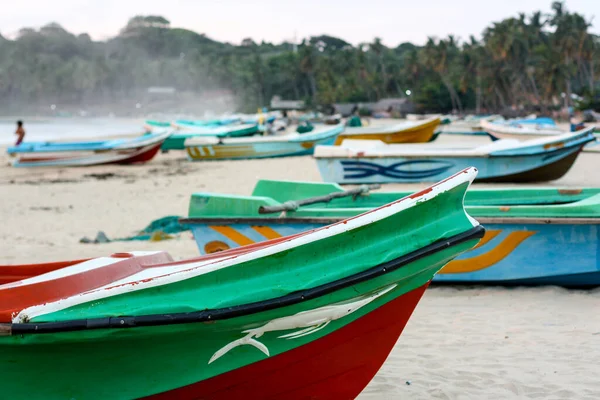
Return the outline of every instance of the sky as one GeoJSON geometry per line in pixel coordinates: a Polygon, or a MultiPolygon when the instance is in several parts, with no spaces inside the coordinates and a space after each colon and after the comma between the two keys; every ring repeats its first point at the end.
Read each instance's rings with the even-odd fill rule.
{"type": "MultiPolygon", "coordinates": [[[[131,17],[137,15],[161,15],[171,21],[171,26],[185,28],[204,34],[216,40],[239,44],[243,38],[249,37],[258,42],[263,40],[276,43],[322,34],[326,34],[342,38],[353,44],[372,41],[373,37],[380,37],[385,45],[392,47],[404,42],[423,44],[429,36],[440,38],[452,34],[465,41],[472,35],[480,37],[483,30],[493,22],[522,12],[529,14],[534,11],[550,12],[551,0],[315,0],[120,0],[27,0],[13,1],[5,0],[0,17],[0,34],[13,38],[22,27],[38,28],[50,22],[56,22],[75,34],[88,33],[96,40],[103,40],[115,36],[131,17]]],[[[600,0],[567,0],[566,9],[583,15],[594,24],[590,31],[600,35],[600,0]]]]}

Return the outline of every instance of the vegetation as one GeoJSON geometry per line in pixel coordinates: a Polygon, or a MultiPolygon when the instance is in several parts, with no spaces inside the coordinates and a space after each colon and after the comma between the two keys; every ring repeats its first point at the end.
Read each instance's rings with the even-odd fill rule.
{"type": "Polygon", "coordinates": [[[169,21],[160,16],[139,16],[132,18],[116,37],[105,42],[93,42],[87,34],[76,36],[53,23],[38,30],[23,28],[14,40],[0,39],[0,99],[23,105],[40,103],[83,104],[92,100],[110,103],[122,99],[136,99],[150,87],[163,86],[174,87],[179,92],[205,93],[216,90],[228,90],[239,100],[244,109],[251,110],[268,104],[274,94],[286,99],[304,99],[308,104],[319,105],[341,102],[366,102],[388,97],[410,97],[422,111],[448,112],[455,111],[497,112],[509,109],[546,111],[571,104],[572,92],[585,97],[585,105],[597,104],[600,38],[589,33],[590,23],[585,16],[566,10],[562,2],[554,2],[551,13],[523,14],[490,24],[479,40],[473,37],[463,41],[451,35],[443,39],[430,38],[423,47],[405,43],[389,49],[376,37],[373,42],[353,46],[341,39],[325,35],[308,38],[297,45],[291,43],[273,44],[244,39],[239,46],[214,41],[203,34],[171,27],[169,21]]]}

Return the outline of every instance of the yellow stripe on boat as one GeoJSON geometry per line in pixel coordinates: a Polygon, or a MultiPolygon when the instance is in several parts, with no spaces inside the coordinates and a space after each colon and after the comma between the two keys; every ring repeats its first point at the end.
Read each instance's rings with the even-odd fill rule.
{"type": "Polygon", "coordinates": [[[489,242],[501,233],[501,230],[486,230],[486,232],[484,236],[481,240],[472,250],[474,250],[488,243],[489,242]]]}
{"type": "Polygon", "coordinates": [[[236,230],[230,227],[226,226],[210,226],[210,228],[231,240],[241,246],[243,246],[255,243],[255,242],[246,236],[240,233],[236,230]]]}
{"type": "MultiPolygon", "coordinates": [[[[520,244],[528,238],[537,233],[534,231],[520,231],[510,233],[501,243],[486,253],[470,258],[452,261],[438,273],[443,274],[450,274],[474,272],[487,268],[497,263],[506,257],[520,244]]],[[[492,238],[486,240],[487,232],[482,241],[489,242],[492,238]]]]}
{"type": "Polygon", "coordinates": [[[218,145],[209,145],[205,146],[199,146],[187,147],[186,150],[191,159],[213,159],[226,158],[250,156],[257,154],[252,146],[240,146],[218,145]]]}
{"type": "Polygon", "coordinates": [[[281,237],[281,235],[271,228],[267,226],[252,226],[252,230],[253,229],[260,234],[269,240],[281,237]]]}

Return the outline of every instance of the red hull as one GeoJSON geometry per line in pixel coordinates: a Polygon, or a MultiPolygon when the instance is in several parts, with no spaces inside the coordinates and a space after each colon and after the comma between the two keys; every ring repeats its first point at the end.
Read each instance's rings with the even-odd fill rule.
{"type": "MultiPolygon", "coordinates": [[[[135,149],[123,150],[119,154],[125,154],[134,153],[131,157],[126,158],[116,161],[98,162],[90,165],[95,165],[118,164],[124,165],[138,163],[144,163],[153,159],[161,148],[163,142],[161,142],[156,144],[140,153],[136,153],[144,148],[143,147],[135,149]]],[[[24,164],[28,163],[33,164],[37,162],[73,160],[79,159],[79,156],[62,156],[58,155],[56,156],[38,157],[40,156],[32,157],[22,156],[19,158],[19,162],[24,164]]]]}
{"type": "Polygon", "coordinates": [[[135,156],[121,161],[117,163],[124,164],[143,163],[147,162],[153,159],[160,149],[162,145],[162,142],[144,152],[135,156]]]}
{"type": "Polygon", "coordinates": [[[184,387],[149,397],[153,399],[200,399],[221,400],[284,399],[288,400],[311,399],[345,400],[355,398],[373,378],[384,362],[397,341],[413,311],[428,285],[424,285],[390,302],[340,329],[326,336],[304,346],[227,373],[184,387]]]}

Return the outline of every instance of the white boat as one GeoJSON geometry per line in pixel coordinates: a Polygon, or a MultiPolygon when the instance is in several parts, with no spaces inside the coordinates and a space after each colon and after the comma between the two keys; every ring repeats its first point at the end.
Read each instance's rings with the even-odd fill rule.
{"type": "MultiPolygon", "coordinates": [[[[506,139],[514,139],[522,141],[525,140],[554,137],[558,135],[569,133],[558,126],[549,124],[505,124],[493,123],[486,121],[482,121],[481,126],[493,140],[506,139]]],[[[588,152],[600,152],[600,148],[598,138],[596,140],[586,146],[583,151],[588,152]]],[[[592,131],[595,127],[591,127],[592,131]]]]}

